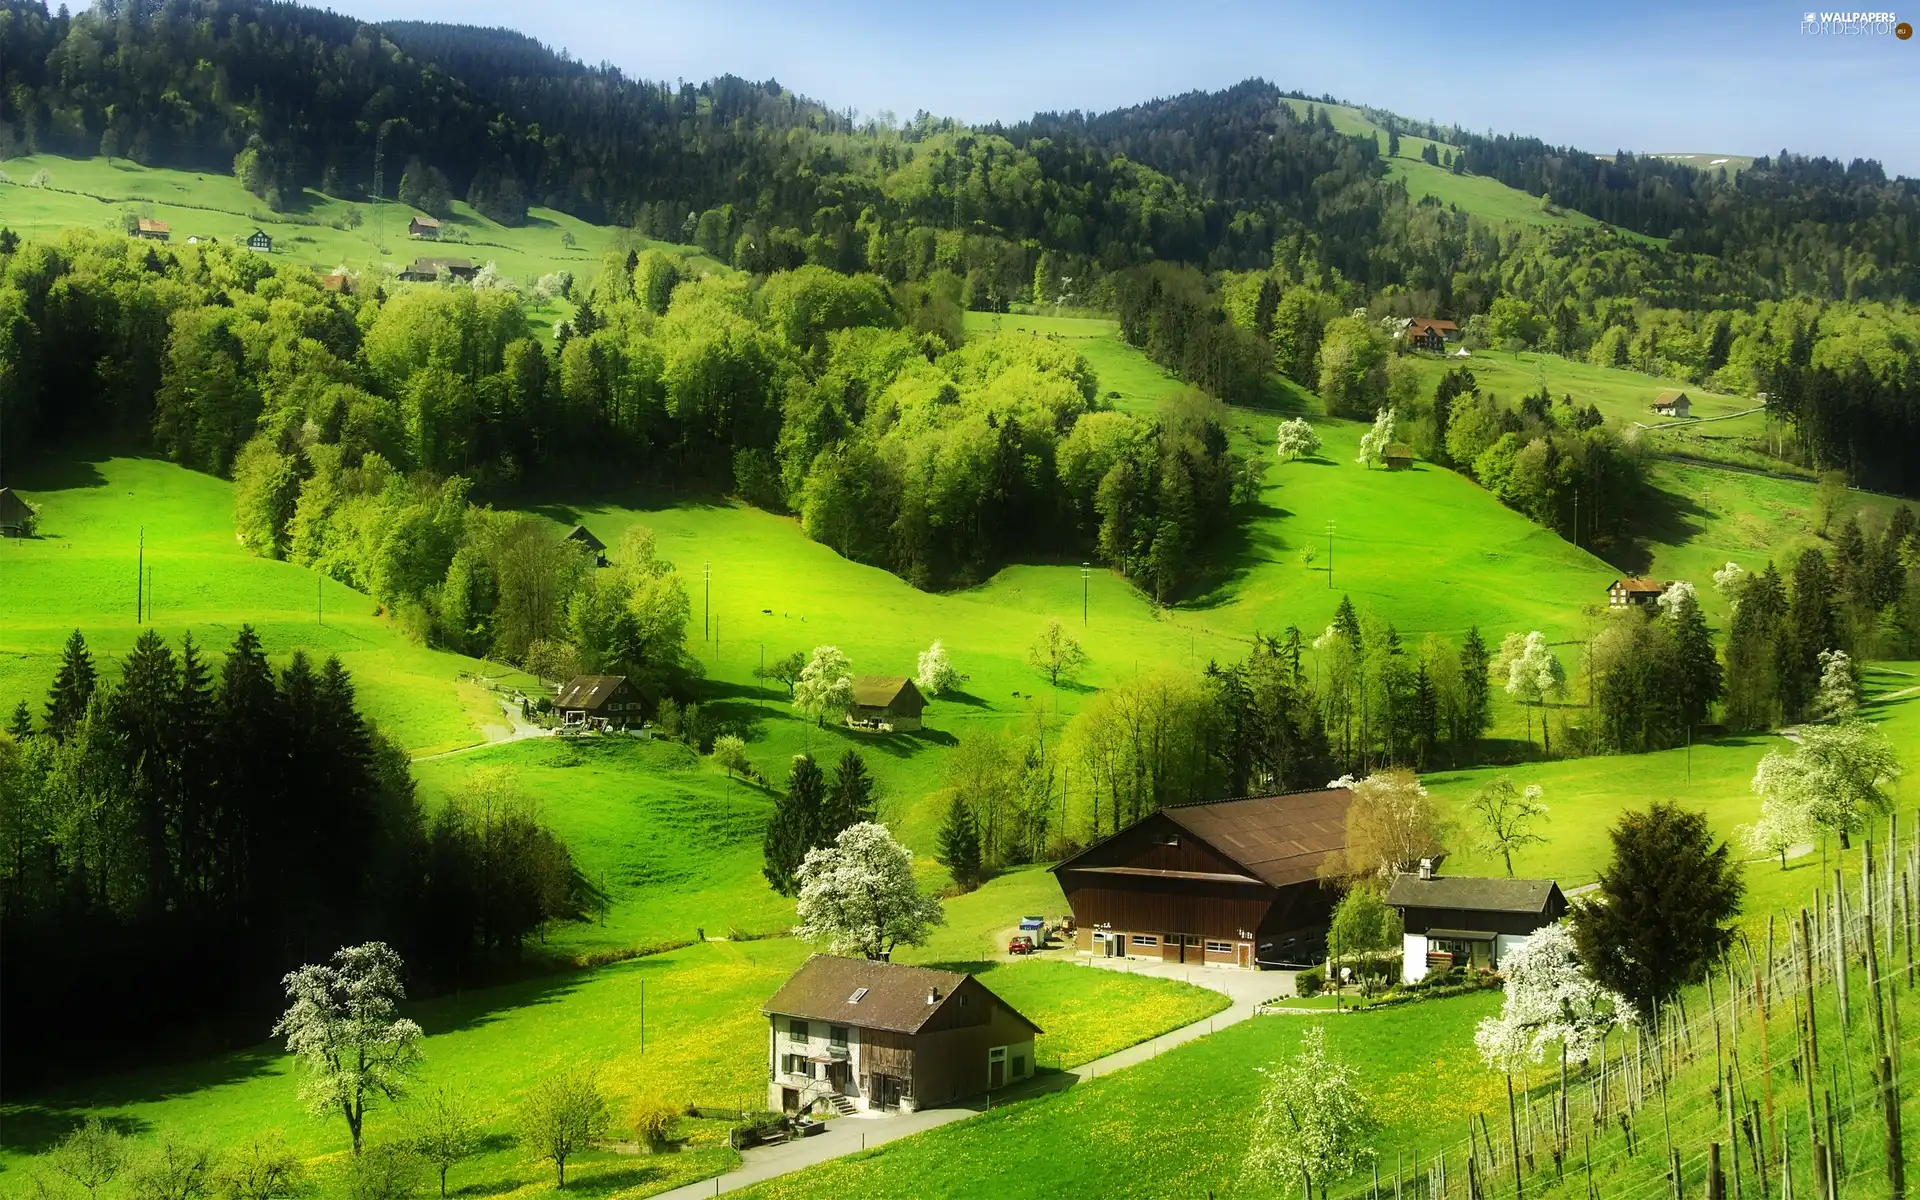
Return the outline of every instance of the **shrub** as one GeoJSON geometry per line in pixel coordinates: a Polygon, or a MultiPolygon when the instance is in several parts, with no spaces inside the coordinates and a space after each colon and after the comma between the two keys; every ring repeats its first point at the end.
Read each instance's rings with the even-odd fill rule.
{"type": "Polygon", "coordinates": [[[1303,998],[1318,995],[1323,990],[1325,977],[1321,968],[1316,967],[1301,971],[1296,975],[1294,983],[1296,995],[1303,998]]]}
{"type": "Polygon", "coordinates": [[[629,1123],[634,1132],[636,1141],[654,1153],[660,1153],[668,1148],[681,1113],[672,1106],[661,1101],[643,1100],[631,1111],[629,1123]]]}

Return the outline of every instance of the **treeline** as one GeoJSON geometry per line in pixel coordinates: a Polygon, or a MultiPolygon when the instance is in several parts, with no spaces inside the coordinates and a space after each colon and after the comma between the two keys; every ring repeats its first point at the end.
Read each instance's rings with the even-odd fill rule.
{"type": "Polygon", "coordinates": [[[101,1062],[164,1037],[174,1044],[256,1038],[275,1001],[274,979],[329,946],[376,935],[409,947],[425,988],[441,987],[518,956],[523,940],[551,921],[582,916],[598,907],[596,894],[578,876],[565,849],[522,802],[454,800],[429,819],[415,795],[405,750],[375,731],[357,711],[352,681],[336,658],[316,665],[298,651],[277,671],[246,626],[216,664],[187,636],[177,651],[149,630],[123,659],[117,681],[100,673],[79,631],[69,639],[39,722],[22,700],[0,738],[0,951],[5,958],[5,1062],[10,1087],[54,1066],[101,1062]],[[129,979],[143,981],[139,1004],[123,1002],[129,979]]]}

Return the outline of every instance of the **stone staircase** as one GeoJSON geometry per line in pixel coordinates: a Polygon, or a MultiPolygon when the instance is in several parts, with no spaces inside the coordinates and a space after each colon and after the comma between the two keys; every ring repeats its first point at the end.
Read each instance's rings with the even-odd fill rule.
{"type": "Polygon", "coordinates": [[[836,1094],[830,1097],[830,1104],[836,1114],[842,1117],[849,1117],[855,1115],[858,1110],[853,1100],[848,1096],[836,1094]]]}

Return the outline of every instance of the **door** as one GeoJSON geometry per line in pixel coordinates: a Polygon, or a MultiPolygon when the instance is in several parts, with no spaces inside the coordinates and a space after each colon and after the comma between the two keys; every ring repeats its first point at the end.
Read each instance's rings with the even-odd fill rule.
{"type": "Polygon", "coordinates": [[[1250,967],[1251,947],[1245,943],[1238,944],[1238,965],[1244,969],[1250,967]]]}
{"type": "Polygon", "coordinates": [[[781,1093],[782,1099],[782,1112],[792,1113],[798,1110],[798,1091],[793,1088],[783,1088],[781,1093]]]}
{"type": "Polygon", "coordinates": [[[991,1059],[989,1066],[989,1079],[988,1083],[989,1089],[996,1089],[1004,1085],[1006,1065],[1004,1059],[991,1059]]]}

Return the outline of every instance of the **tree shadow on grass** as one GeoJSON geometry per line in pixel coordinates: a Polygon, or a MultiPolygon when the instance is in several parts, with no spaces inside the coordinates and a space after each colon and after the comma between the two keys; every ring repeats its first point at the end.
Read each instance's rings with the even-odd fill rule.
{"type": "Polygon", "coordinates": [[[96,464],[115,455],[105,450],[86,454],[36,457],[14,465],[0,479],[0,485],[15,487],[31,492],[53,492],[73,489],[105,487],[107,481],[96,464]]]}
{"type": "Polygon", "coordinates": [[[1649,483],[1644,489],[1641,503],[1633,507],[1634,519],[1628,524],[1631,540],[1600,556],[1611,565],[1631,573],[1641,573],[1651,568],[1654,556],[1652,544],[1679,545],[1704,532],[1707,510],[1693,497],[1671,491],[1649,483]]]}
{"type": "Polygon", "coordinates": [[[1198,558],[1206,566],[1190,590],[1190,596],[1178,603],[1183,610],[1204,611],[1218,608],[1239,600],[1239,586],[1257,569],[1265,564],[1280,562],[1291,546],[1277,531],[1279,521],[1292,515],[1288,510],[1263,502],[1244,511],[1236,522],[1218,535],[1198,558]]]}
{"type": "Polygon", "coordinates": [[[985,708],[990,706],[990,702],[984,698],[963,690],[950,689],[939,695],[938,699],[943,702],[951,702],[965,705],[970,707],[985,708]]]}
{"type": "MultiPolygon", "coordinates": [[[[89,1099],[70,1102],[8,1104],[0,1113],[0,1148],[15,1154],[40,1154],[50,1150],[83,1124],[89,1116],[101,1115],[91,1111],[95,1103],[89,1099]]],[[[106,1125],[129,1137],[141,1136],[155,1131],[152,1123],[140,1118],[113,1114],[101,1117],[106,1125]]]]}

